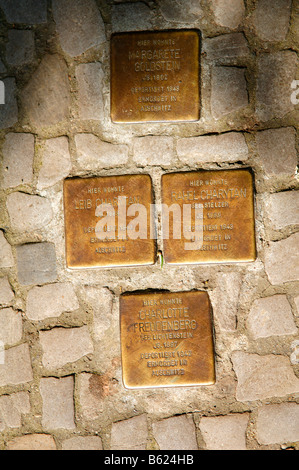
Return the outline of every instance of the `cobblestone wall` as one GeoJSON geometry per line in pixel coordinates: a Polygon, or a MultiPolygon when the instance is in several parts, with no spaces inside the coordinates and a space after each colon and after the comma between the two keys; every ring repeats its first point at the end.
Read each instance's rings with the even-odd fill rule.
{"type": "Polygon", "coordinates": [[[0,106],[1,182],[0,199],[0,339],[5,348],[0,367],[0,449],[262,449],[299,448],[299,266],[298,262],[299,228],[297,159],[298,141],[298,83],[299,11],[297,2],[289,0],[158,0],[154,1],[88,0],[0,0],[0,79],[4,81],[6,104],[0,106]],[[169,170],[227,169],[251,167],[255,175],[257,260],[250,264],[181,266],[159,266],[69,271],[65,268],[62,187],[64,177],[148,173],[152,178],[157,199],[160,193],[161,175],[169,170]],[[174,291],[207,290],[212,301],[215,331],[217,382],[212,386],[148,390],[125,390],[122,384],[119,327],[119,294],[148,288],[174,291]],[[110,119],[110,97],[109,42],[112,32],[168,29],[199,28],[203,36],[201,81],[202,97],[201,120],[195,123],[135,124],[113,124],[110,119]]]}

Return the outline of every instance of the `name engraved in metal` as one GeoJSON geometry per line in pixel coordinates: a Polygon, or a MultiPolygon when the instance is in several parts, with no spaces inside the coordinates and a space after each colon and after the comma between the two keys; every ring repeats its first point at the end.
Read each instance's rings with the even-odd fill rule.
{"type": "Polygon", "coordinates": [[[68,268],[85,268],[129,266],[154,264],[156,247],[155,241],[151,235],[151,221],[147,216],[150,212],[150,207],[153,202],[153,194],[151,178],[147,175],[126,175],[90,178],[76,178],[64,180],[64,189],[65,236],[66,244],[66,260],[68,268]],[[139,237],[138,230],[139,225],[143,227],[144,232],[142,238],[139,237]],[[140,206],[147,212],[144,216],[138,212],[140,206]],[[129,224],[136,220],[136,224],[129,224]],[[125,217],[121,216],[122,211],[125,217]]]}
{"type": "Polygon", "coordinates": [[[169,212],[162,217],[162,224],[169,227],[169,236],[163,238],[165,262],[171,264],[182,264],[248,262],[256,260],[253,176],[249,169],[234,170],[204,171],[167,174],[162,176],[162,203],[168,206],[169,212]],[[190,222],[187,226],[183,221],[184,206],[190,208],[191,212],[190,222]],[[181,238],[174,236],[175,227],[177,223],[181,224],[181,238]],[[195,243],[196,236],[198,241],[195,243]]]}
{"type": "Polygon", "coordinates": [[[197,121],[200,116],[200,97],[199,76],[200,36],[199,31],[191,30],[179,30],[173,31],[121,33],[112,36],[111,45],[111,120],[118,123],[185,121],[197,121]]]}
{"type": "Polygon", "coordinates": [[[213,333],[210,301],[207,293],[198,291],[173,293],[159,292],[129,294],[123,294],[120,299],[120,316],[123,380],[125,388],[146,388],[207,385],[215,384],[215,374],[213,333]]]}

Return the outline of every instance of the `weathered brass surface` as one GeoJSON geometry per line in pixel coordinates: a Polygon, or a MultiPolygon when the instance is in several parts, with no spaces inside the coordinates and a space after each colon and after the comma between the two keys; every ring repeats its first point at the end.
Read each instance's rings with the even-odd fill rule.
{"type": "MultiPolygon", "coordinates": [[[[162,202],[168,205],[177,204],[182,208],[183,204],[191,204],[192,212],[192,224],[189,228],[189,233],[185,230],[186,237],[184,236],[183,223],[183,216],[181,220],[181,239],[174,239],[173,232],[172,216],[170,211],[170,219],[169,239],[163,239],[165,262],[171,264],[182,264],[247,262],[254,261],[256,257],[253,178],[251,171],[247,169],[235,170],[204,171],[168,174],[162,176],[162,202]],[[186,251],[186,243],[193,242],[188,238],[195,229],[202,232],[202,243],[186,251]],[[203,208],[202,215],[194,213],[200,203],[203,208]]],[[[167,223],[163,217],[162,224],[167,223]]]]}
{"type": "Polygon", "coordinates": [[[215,372],[213,334],[211,306],[207,292],[192,291],[178,293],[150,292],[131,294],[123,294],[120,299],[121,348],[122,356],[123,381],[126,388],[148,388],[201,385],[209,385],[215,383],[215,372]]]}
{"type": "Polygon", "coordinates": [[[150,236],[151,228],[150,215],[150,206],[153,202],[153,195],[151,179],[148,175],[126,175],[92,178],[77,178],[64,180],[64,189],[65,232],[66,246],[66,254],[67,268],[88,268],[112,266],[128,266],[150,264],[155,263],[155,241],[150,236]],[[140,226],[145,226],[145,239],[134,239],[139,230],[137,222],[139,216],[140,226]],[[111,204],[114,211],[99,213],[97,208],[102,204],[111,204]],[[118,204],[121,196],[125,209],[126,219],[119,219],[120,210],[118,204]],[[143,204],[147,213],[145,217],[135,211],[135,204],[143,204]],[[133,226],[128,226],[131,221],[133,226]],[[103,227],[98,227],[100,222],[103,227]],[[132,223],[136,220],[136,226],[132,223]]]}
{"type": "Polygon", "coordinates": [[[149,32],[122,33],[113,35],[111,42],[111,120],[118,123],[178,121],[197,121],[200,116],[199,66],[200,46],[200,35],[198,31],[192,30],[179,30],[175,31],[149,32]]]}

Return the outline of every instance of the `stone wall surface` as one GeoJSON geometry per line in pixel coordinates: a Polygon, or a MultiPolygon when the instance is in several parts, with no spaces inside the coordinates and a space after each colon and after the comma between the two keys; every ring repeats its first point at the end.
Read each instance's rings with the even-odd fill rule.
{"type": "Polygon", "coordinates": [[[0,450],[129,449],[299,449],[299,247],[298,166],[299,74],[297,54],[299,49],[299,4],[290,0],[143,0],[0,0],[0,78],[5,84],[5,105],[0,104],[0,361],[0,417],[0,450]],[[161,188],[161,175],[170,170],[233,169],[251,167],[254,173],[257,258],[255,262],[217,265],[161,266],[159,260],[152,266],[71,271],[66,269],[62,188],[64,178],[71,176],[96,176],[146,173],[151,176],[158,202],[161,188]],[[214,316],[217,379],[215,385],[180,388],[126,390],[122,383],[119,324],[119,295],[124,292],[162,288],[171,291],[206,290],[211,298],[214,316]],[[202,35],[201,68],[201,119],[196,122],[171,123],[115,124],[110,119],[110,41],[112,32],[200,28],[202,35]]]}

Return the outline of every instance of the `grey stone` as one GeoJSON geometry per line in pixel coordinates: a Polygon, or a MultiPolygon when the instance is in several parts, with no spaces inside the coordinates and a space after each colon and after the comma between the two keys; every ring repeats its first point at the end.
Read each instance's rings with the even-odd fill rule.
{"type": "Polygon", "coordinates": [[[10,23],[15,23],[38,24],[47,23],[47,0],[0,0],[0,6],[3,10],[7,21],[10,23]]]}
{"type": "Polygon", "coordinates": [[[202,17],[203,12],[199,0],[189,0],[187,3],[183,0],[158,0],[158,3],[161,10],[162,14],[167,21],[175,22],[180,23],[191,22],[197,20],[202,17]]]}
{"type": "Polygon", "coordinates": [[[214,13],[215,17],[216,23],[221,26],[233,29],[237,28],[243,20],[245,15],[245,6],[243,0],[212,0],[212,9],[214,13]]]}
{"type": "Polygon", "coordinates": [[[77,134],[75,137],[75,141],[78,157],[78,163],[81,168],[87,170],[93,170],[100,167],[103,168],[107,168],[124,165],[128,162],[129,153],[128,146],[121,144],[113,144],[106,142],[104,142],[99,138],[92,134],[77,134]]]}
{"type": "Polygon", "coordinates": [[[141,416],[134,417],[127,420],[117,422],[112,424],[111,437],[111,450],[145,450],[148,436],[147,419],[146,415],[139,415],[141,416]]]}
{"type": "Polygon", "coordinates": [[[253,15],[253,22],[258,36],[264,41],[271,41],[275,42],[284,40],[288,32],[290,20],[291,6],[291,0],[270,0],[258,0],[256,9],[253,15]]]}
{"type": "Polygon", "coordinates": [[[10,194],[7,198],[7,203],[6,203],[10,219],[12,228],[14,231],[25,232],[29,232],[40,229],[45,229],[52,219],[53,216],[51,204],[49,200],[40,196],[30,195],[20,192],[16,192],[10,194]]]}
{"type": "Polygon", "coordinates": [[[141,2],[136,3],[132,4],[127,3],[123,5],[116,5],[112,6],[112,20],[111,20],[113,32],[118,32],[150,30],[152,29],[152,18],[151,11],[147,5],[141,2]]]}
{"type": "Polygon", "coordinates": [[[105,42],[106,38],[104,24],[100,13],[94,0],[53,0],[53,14],[59,36],[62,49],[68,54],[73,57],[80,55],[92,47],[98,46],[105,42]]]}
{"type": "Polygon", "coordinates": [[[233,415],[210,417],[203,417],[200,422],[199,426],[208,450],[246,450],[246,434],[249,418],[247,413],[238,415],[238,414],[233,415]]]}
{"type": "Polygon", "coordinates": [[[35,51],[34,34],[32,31],[22,30],[10,30],[8,33],[8,38],[9,40],[6,49],[6,59],[8,63],[13,66],[20,66],[31,63],[35,57],[35,51]]]}
{"type": "Polygon", "coordinates": [[[103,90],[103,79],[104,75],[101,63],[89,63],[87,64],[81,64],[76,67],[76,76],[78,84],[78,98],[79,118],[85,120],[99,120],[103,119],[104,112],[103,97],[102,88],[103,90]]]}
{"type": "Polygon", "coordinates": [[[4,64],[0,58],[0,74],[4,74],[6,71],[7,70],[4,64]]]}
{"type": "Polygon", "coordinates": [[[33,381],[33,375],[29,350],[28,344],[26,343],[5,350],[4,359],[5,359],[4,364],[0,364],[0,386],[12,385],[16,385],[25,383],[33,381]]]}
{"type": "Polygon", "coordinates": [[[212,75],[211,108],[212,115],[215,119],[219,119],[224,116],[237,111],[245,107],[249,104],[248,97],[247,86],[245,76],[245,69],[233,67],[219,67],[213,67],[212,75]]]}
{"type": "Polygon", "coordinates": [[[167,166],[171,165],[174,155],[174,143],[172,137],[160,136],[145,136],[145,137],[134,138],[133,144],[134,160],[137,166],[157,165],[155,166],[167,166]]]}
{"type": "Polygon", "coordinates": [[[294,373],[288,358],[283,356],[271,355],[261,356],[257,354],[252,354],[240,351],[233,351],[232,356],[233,366],[237,376],[238,382],[236,394],[236,400],[243,402],[261,400],[273,397],[283,397],[287,395],[299,392],[299,380],[294,373]]]}
{"type": "Polygon", "coordinates": [[[230,273],[217,273],[216,278],[216,288],[210,295],[214,313],[218,320],[221,329],[225,331],[235,331],[237,324],[237,317],[239,297],[242,283],[242,279],[240,274],[236,272],[232,272],[230,273]]]}
{"type": "Polygon", "coordinates": [[[289,178],[295,177],[295,175],[297,164],[297,154],[295,145],[296,133],[295,129],[291,127],[286,128],[272,129],[262,131],[257,133],[256,139],[258,154],[258,159],[263,169],[263,174],[264,178],[271,178],[275,176],[289,178]]]}
{"type": "Polygon", "coordinates": [[[5,395],[0,397],[0,432],[5,430],[7,428],[13,429],[14,428],[20,428],[22,424],[22,415],[29,413],[30,411],[29,392],[20,392],[9,395],[5,395]]]}
{"type": "Polygon", "coordinates": [[[26,314],[30,320],[39,321],[54,317],[58,317],[65,312],[69,312],[79,309],[79,304],[75,292],[71,283],[54,283],[56,284],[51,284],[40,287],[34,287],[28,292],[26,314]]]}
{"type": "Polygon", "coordinates": [[[0,341],[6,346],[12,346],[21,341],[22,337],[22,317],[20,312],[16,312],[11,308],[0,309],[0,341]]]}
{"type": "Polygon", "coordinates": [[[64,60],[57,55],[45,55],[39,66],[28,83],[23,90],[21,95],[24,109],[26,114],[33,125],[37,127],[51,126],[67,120],[69,116],[70,100],[68,73],[67,65],[64,60]]]}
{"type": "Polygon", "coordinates": [[[18,133],[7,133],[5,139],[3,149],[2,178],[2,187],[5,189],[17,186],[21,184],[31,184],[33,177],[34,142],[34,137],[32,134],[18,133]]]}
{"type": "Polygon", "coordinates": [[[299,440],[299,405],[296,403],[283,403],[279,404],[261,406],[258,410],[257,421],[257,439],[259,443],[264,445],[281,444],[291,442],[295,442],[299,440]]]}
{"type": "Polygon", "coordinates": [[[10,244],[7,241],[2,231],[0,231],[0,268],[5,268],[10,267],[14,265],[14,261],[10,244]]]}
{"type": "Polygon", "coordinates": [[[232,132],[213,136],[204,136],[184,138],[178,139],[177,144],[177,151],[179,158],[182,162],[192,164],[210,162],[225,162],[246,161],[248,158],[248,148],[243,134],[235,132],[232,132]]]}
{"type": "Polygon", "coordinates": [[[206,52],[208,60],[216,60],[222,62],[222,63],[230,60],[239,58],[248,57],[250,54],[249,46],[244,34],[240,33],[231,33],[204,40],[203,51],[206,52]]]}
{"type": "Polygon", "coordinates": [[[10,304],[14,297],[14,294],[9,283],[8,279],[6,277],[4,278],[0,278],[0,306],[6,306],[10,304]]]}
{"type": "Polygon", "coordinates": [[[54,438],[52,436],[45,434],[27,434],[13,439],[7,443],[6,450],[15,451],[35,451],[33,450],[42,451],[53,451],[57,449],[54,438]]]}
{"type": "Polygon", "coordinates": [[[256,114],[259,119],[264,122],[276,118],[281,118],[293,110],[295,105],[291,102],[291,85],[296,76],[297,63],[298,61],[296,53],[291,51],[282,51],[278,52],[261,54],[258,60],[257,98],[256,114]]]}
{"type": "Polygon", "coordinates": [[[112,323],[113,317],[112,315],[113,297],[111,293],[108,289],[99,287],[87,286],[84,289],[84,294],[87,302],[91,308],[93,313],[93,335],[96,341],[102,340],[107,335],[107,331],[110,327],[112,323]]]}
{"type": "Polygon", "coordinates": [[[74,414],[74,400],[73,396],[74,390],[74,380],[72,376],[62,378],[42,378],[40,382],[40,391],[43,402],[42,423],[43,429],[49,431],[59,429],[66,429],[71,430],[75,429],[74,414]]]}
{"type": "Polygon", "coordinates": [[[292,335],[298,333],[292,314],[291,308],[286,296],[284,295],[275,295],[273,296],[255,300],[251,308],[247,321],[247,326],[254,339],[276,336],[292,335]]]}
{"type": "Polygon", "coordinates": [[[186,415],[182,415],[173,417],[156,422],[153,423],[153,434],[159,446],[160,450],[198,450],[198,447],[196,437],[196,428],[192,416],[186,415]]]}
{"type": "Polygon", "coordinates": [[[56,266],[56,257],[54,244],[45,242],[43,243],[36,243],[17,246],[17,255],[18,277],[21,285],[43,284],[56,281],[57,277],[56,266]]]}
{"type": "Polygon", "coordinates": [[[298,248],[299,244],[299,232],[283,240],[275,242],[270,242],[270,246],[265,249],[265,269],[270,281],[272,285],[282,284],[286,282],[299,280],[298,248]]]}
{"type": "Polygon", "coordinates": [[[0,104],[0,130],[5,129],[11,127],[18,122],[18,107],[16,97],[17,90],[16,89],[16,83],[14,78],[6,78],[1,81],[4,83],[5,91],[5,104],[0,104]]]}
{"type": "Polygon", "coordinates": [[[43,351],[43,357],[42,361],[44,366],[49,369],[58,369],[69,363],[75,362],[85,356],[89,354],[93,353],[93,346],[87,326],[85,326],[78,328],[54,328],[49,331],[40,331],[40,341],[43,351]]]}
{"type": "Polygon", "coordinates": [[[79,436],[77,437],[73,437],[62,442],[62,450],[71,451],[79,451],[77,450],[86,451],[92,451],[103,450],[102,441],[100,437],[96,436],[89,436],[83,437],[79,436]]]}
{"type": "Polygon", "coordinates": [[[37,187],[40,189],[44,189],[52,186],[68,176],[72,167],[68,139],[66,136],[56,138],[48,139],[45,143],[42,153],[42,165],[39,174],[37,187]]]}
{"type": "Polygon", "coordinates": [[[266,197],[265,206],[266,217],[269,219],[270,223],[273,228],[278,230],[291,225],[299,224],[299,213],[298,209],[299,205],[299,191],[292,190],[294,191],[285,191],[278,193],[271,194],[266,197]]]}

